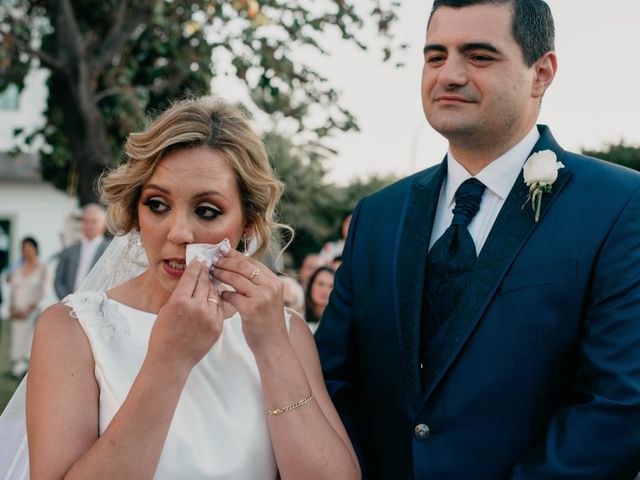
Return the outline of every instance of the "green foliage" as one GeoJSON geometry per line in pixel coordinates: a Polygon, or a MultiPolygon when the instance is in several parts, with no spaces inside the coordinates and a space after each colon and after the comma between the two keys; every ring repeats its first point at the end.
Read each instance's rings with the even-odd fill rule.
{"type": "Polygon", "coordinates": [[[319,250],[322,240],[331,235],[333,206],[338,202],[338,190],[336,186],[324,182],[325,171],[320,162],[306,154],[303,149],[294,146],[290,140],[279,134],[272,132],[265,135],[264,139],[272,166],[277,175],[286,186],[279,207],[278,215],[281,221],[288,224],[294,228],[295,232],[294,242],[289,246],[288,253],[293,257],[294,263],[299,264],[302,258],[309,252],[319,250]]]}
{"type": "Polygon", "coordinates": [[[285,183],[285,189],[280,205],[279,214],[281,221],[292,226],[296,232],[294,240],[288,251],[297,266],[309,252],[318,252],[325,241],[339,238],[340,220],[344,214],[352,211],[361,198],[393,182],[395,178],[374,176],[367,179],[358,179],[343,188],[329,183],[324,179],[325,171],[322,166],[322,160],[314,149],[310,151],[296,146],[287,138],[277,132],[269,132],[264,138],[272,165],[279,178],[285,183]]]}
{"type": "MultiPolygon", "coordinates": [[[[252,102],[246,109],[266,112],[274,125],[285,120],[295,125],[293,130],[305,135],[308,148],[323,152],[322,139],[336,130],[356,130],[358,125],[352,114],[340,106],[338,95],[326,79],[302,61],[305,52],[323,52],[323,37],[331,30],[338,32],[344,40],[366,47],[357,37],[365,24],[364,18],[374,23],[381,37],[387,39],[384,54],[404,47],[394,45],[390,27],[396,18],[393,10],[398,2],[387,0],[373,0],[362,17],[349,2],[326,0],[309,3],[275,0],[143,0],[135,3],[124,0],[85,0],[46,2],[39,0],[13,0],[0,6],[0,91],[12,83],[22,89],[27,71],[37,63],[50,69],[47,124],[35,134],[44,137],[46,147],[41,152],[43,176],[59,188],[73,188],[78,170],[92,173],[92,169],[78,169],[78,162],[95,162],[98,170],[122,158],[122,146],[127,134],[142,128],[147,114],[163,110],[172,99],[208,93],[213,75],[234,75],[245,84],[252,102]],[[96,106],[104,120],[106,141],[91,136],[87,110],[96,106]],[[91,95],[84,107],[73,95],[84,89],[91,95]],[[97,149],[107,150],[89,159],[87,153],[97,149]]],[[[93,182],[96,178],[80,178],[79,182],[93,182]]]]}
{"type": "Polygon", "coordinates": [[[639,171],[640,171],[640,147],[627,145],[622,141],[617,144],[609,144],[604,151],[587,150],[583,150],[583,154],[598,158],[639,171]]]}
{"type": "MultiPolygon", "coordinates": [[[[146,111],[162,110],[168,106],[168,99],[183,97],[191,93],[207,93],[212,78],[211,47],[205,40],[204,30],[188,31],[192,16],[191,10],[180,6],[191,2],[161,2],[153,9],[148,26],[133,36],[115,56],[108,67],[94,75],[94,101],[98,104],[107,132],[113,163],[122,158],[122,147],[127,134],[144,126],[146,111]],[[195,70],[190,67],[195,58],[199,67],[195,70]],[[171,61],[175,57],[182,61],[171,61]]],[[[73,107],[67,84],[54,72],[48,80],[47,124],[39,131],[49,148],[40,152],[43,177],[61,189],[73,188],[75,182],[73,175],[77,170],[76,161],[83,161],[74,150],[64,123],[73,107]]],[[[83,46],[89,55],[97,55],[116,14],[117,2],[94,2],[86,0],[73,2],[74,11],[84,42],[83,46]]],[[[59,56],[60,42],[58,32],[49,26],[43,30],[42,51],[54,57],[59,56]]],[[[55,18],[55,2],[43,4],[36,14],[55,18]]],[[[96,179],[79,179],[92,182],[96,179]]]]}
{"type": "Polygon", "coordinates": [[[362,198],[373,193],[398,180],[398,178],[394,176],[376,176],[374,175],[367,178],[354,180],[348,185],[342,189],[343,195],[344,196],[343,203],[347,208],[341,213],[353,211],[358,201],[362,198]]]}

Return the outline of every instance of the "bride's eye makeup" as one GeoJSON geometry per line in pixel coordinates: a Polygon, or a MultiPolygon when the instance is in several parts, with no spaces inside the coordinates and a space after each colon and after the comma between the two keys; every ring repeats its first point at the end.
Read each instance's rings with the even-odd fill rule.
{"type": "Polygon", "coordinates": [[[200,219],[207,220],[213,220],[223,213],[219,208],[208,202],[205,202],[198,205],[195,209],[195,213],[200,219]]]}
{"type": "Polygon", "coordinates": [[[156,213],[163,213],[169,210],[169,207],[160,199],[156,197],[151,197],[141,202],[148,207],[151,212],[156,213]]]}

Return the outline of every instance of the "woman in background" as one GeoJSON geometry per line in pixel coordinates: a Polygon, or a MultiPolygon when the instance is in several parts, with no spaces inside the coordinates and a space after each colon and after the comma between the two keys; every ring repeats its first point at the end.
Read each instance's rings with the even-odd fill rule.
{"type": "Polygon", "coordinates": [[[46,265],[40,262],[38,256],[38,242],[32,237],[25,237],[22,241],[21,247],[22,251],[22,258],[20,263],[8,277],[7,281],[10,286],[9,308],[11,321],[11,358],[12,366],[11,373],[16,378],[22,377],[27,371],[35,322],[40,312],[40,304],[44,298],[48,277],[46,265]]]}
{"type": "Polygon", "coordinates": [[[317,269],[310,278],[307,290],[305,296],[305,319],[311,331],[315,333],[325,309],[328,303],[330,294],[333,289],[334,275],[335,273],[333,269],[327,266],[324,266],[317,269]]]}

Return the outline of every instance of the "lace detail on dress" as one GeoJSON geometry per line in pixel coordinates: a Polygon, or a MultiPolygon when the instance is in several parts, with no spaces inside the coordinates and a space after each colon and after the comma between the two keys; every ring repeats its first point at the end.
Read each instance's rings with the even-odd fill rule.
{"type": "Polygon", "coordinates": [[[72,294],[64,298],[62,302],[73,310],[69,314],[74,318],[79,319],[81,316],[83,321],[92,326],[97,330],[104,341],[117,341],[130,335],[130,331],[128,322],[125,316],[121,314],[116,303],[110,301],[104,292],[83,292],[81,293],[72,294]]]}

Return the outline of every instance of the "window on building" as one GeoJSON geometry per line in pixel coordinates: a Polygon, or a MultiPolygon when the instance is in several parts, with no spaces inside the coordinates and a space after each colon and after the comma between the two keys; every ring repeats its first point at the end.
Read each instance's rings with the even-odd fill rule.
{"type": "Polygon", "coordinates": [[[19,100],[20,94],[17,85],[11,83],[4,91],[0,92],[0,110],[18,110],[19,106],[19,100]]]}
{"type": "Polygon", "coordinates": [[[6,218],[0,218],[0,274],[9,266],[10,262],[11,238],[11,220],[6,218]]]}

